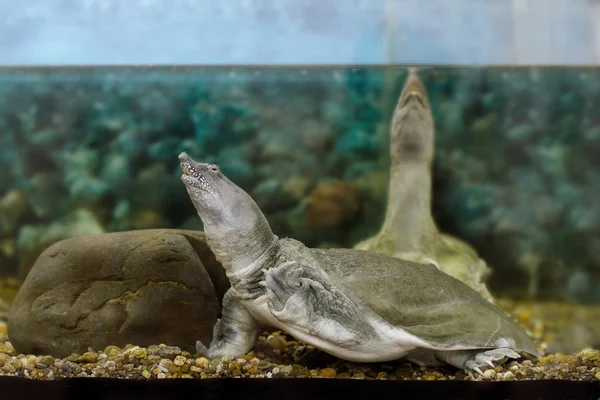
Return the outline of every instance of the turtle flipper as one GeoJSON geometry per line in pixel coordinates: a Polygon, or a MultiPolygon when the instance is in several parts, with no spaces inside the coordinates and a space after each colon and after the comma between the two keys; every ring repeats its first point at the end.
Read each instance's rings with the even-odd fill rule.
{"type": "Polygon", "coordinates": [[[509,358],[520,358],[520,355],[510,348],[497,348],[476,353],[464,362],[463,369],[471,375],[475,371],[482,375],[481,367],[484,366],[494,367],[494,361],[502,363],[509,358]]]}
{"type": "Polygon", "coordinates": [[[377,337],[374,329],[368,322],[364,314],[351,299],[329,282],[326,275],[313,272],[307,272],[295,262],[286,262],[267,271],[264,284],[269,301],[268,306],[271,314],[285,326],[289,326],[296,330],[328,342],[350,348],[361,345],[367,342],[369,337],[377,337]]]}
{"type": "Polygon", "coordinates": [[[203,355],[210,359],[219,358],[226,355],[232,356],[245,354],[252,349],[258,335],[258,325],[253,317],[239,302],[229,289],[225,294],[223,300],[222,317],[216,323],[213,329],[213,340],[207,348],[201,341],[196,341],[196,350],[203,355]]]}
{"type": "Polygon", "coordinates": [[[480,367],[494,367],[494,362],[500,364],[511,358],[516,359],[522,357],[512,349],[508,347],[500,347],[494,349],[478,351],[477,350],[455,351],[441,351],[436,353],[436,358],[440,359],[458,368],[462,369],[472,377],[474,372],[484,375],[480,367]]]}

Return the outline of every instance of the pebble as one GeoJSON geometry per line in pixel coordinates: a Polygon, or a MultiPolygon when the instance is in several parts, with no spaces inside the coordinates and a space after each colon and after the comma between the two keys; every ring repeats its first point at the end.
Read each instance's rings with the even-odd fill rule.
{"type": "Polygon", "coordinates": [[[182,356],[176,356],[174,362],[175,365],[179,366],[183,366],[186,362],[186,358],[182,356]]]}
{"type": "Polygon", "coordinates": [[[503,380],[513,380],[515,377],[513,373],[514,372],[508,371],[503,375],[503,380]]]}
{"type": "Polygon", "coordinates": [[[204,358],[205,357],[200,357],[195,360],[196,365],[197,365],[202,368],[206,368],[209,366],[209,362],[208,359],[204,358]]]}
{"type": "Polygon", "coordinates": [[[97,361],[97,354],[93,352],[88,352],[90,351],[86,352],[79,358],[80,361],[88,363],[93,363],[97,361]]]}
{"type": "Polygon", "coordinates": [[[489,370],[484,371],[483,378],[487,380],[493,379],[497,374],[495,370],[491,369],[487,369],[489,370]]]}
{"type": "Polygon", "coordinates": [[[337,374],[337,371],[333,368],[325,368],[320,370],[319,375],[320,377],[329,378],[335,378],[337,374]]]}
{"type": "Polygon", "coordinates": [[[55,360],[53,357],[49,356],[41,356],[39,359],[39,363],[49,367],[53,366],[55,364],[55,360]]]}
{"type": "Polygon", "coordinates": [[[181,354],[182,352],[180,348],[179,347],[171,346],[167,346],[162,344],[158,346],[158,355],[162,358],[168,358],[172,359],[176,356],[181,354]]]}

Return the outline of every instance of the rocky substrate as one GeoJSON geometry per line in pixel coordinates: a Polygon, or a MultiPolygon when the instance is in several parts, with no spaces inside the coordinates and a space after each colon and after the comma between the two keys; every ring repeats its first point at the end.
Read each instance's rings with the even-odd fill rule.
{"type": "MultiPolygon", "coordinates": [[[[50,356],[16,355],[9,342],[0,345],[0,376],[20,376],[33,379],[52,379],[74,377],[101,377],[131,379],[196,379],[226,377],[269,378],[339,378],[377,380],[472,380],[464,372],[448,368],[425,368],[406,363],[387,363],[361,364],[335,359],[301,342],[296,341],[278,332],[261,336],[255,350],[241,357],[226,357],[212,360],[182,351],[177,346],[155,345],[145,348],[129,345],[121,349],[113,345],[97,352],[91,349],[83,354],[75,354],[63,359],[57,359],[50,356]]],[[[514,380],[561,379],[587,381],[600,379],[600,351],[588,349],[573,355],[549,355],[535,362],[528,360],[516,361],[485,370],[483,376],[477,376],[476,380],[499,381],[514,380]]],[[[0,333],[1,340],[6,341],[6,334],[0,333]]]]}
{"type": "MultiPolygon", "coordinates": [[[[212,360],[184,351],[177,347],[162,344],[145,347],[129,345],[123,347],[109,346],[99,352],[91,348],[82,354],[72,354],[64,359],[46,355],[18,354],[9,341],[5,316],[1,311],[7,309],[19,282],[11,280],[0,280],[0,376],[19,376],[35,379],[55,379],[73,377],[103,377],[129,379],[170,379],[174,378],[197,379],[225,377],[272,378],[343,378],[377,380],[472,380],[465,372],[450,368],[426,368],[403,362],[362,364],[339,360],[320,351],[281,332],[264,333],[259,338],[254,350],[246,355],[239,357],[228,357],[212,360]]],[[[600,351],[591,348],[569,354],[550,354],[533,361],[523,359],[485,370],[483,376],[476,376],[476,380],[492,381],[515,380],[558,379],[583,381],[600,380],[600,351]]],[[[564,331],[575,328],[574,316],[581,314],[589,321],[600,321],[591,317],[599,312],[598,307],[584,307],[561,303],[519,302],[507,299],[500,299],[496,302],[519,322],[530,333],[541,350],[556,348],[558,341],[574,343],[564,331]]]]}

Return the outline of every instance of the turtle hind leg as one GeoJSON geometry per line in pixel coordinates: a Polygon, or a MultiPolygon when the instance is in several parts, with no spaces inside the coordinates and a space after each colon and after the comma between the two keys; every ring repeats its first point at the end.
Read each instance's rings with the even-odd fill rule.
{"type": "Polygon", "coordinates": [[[201,341],[196,341],[196,350],[201,354],[211,359],[218,358],[227,355],[232,356],[243,355],[250,351],[254,345],[259,332],[259,328],[258,324],[253,317],[239,302],[229,289],[224,296],[223,300],[222,317],[218,320],[213,329],[213,340],[207,348],[201,341]]]}
{"type": "Polygon", "coordinates": [[[511,348],[507,347],[500,347],[495,349],[485,350],[473,350],[451,351],[439,351],[435,352],[436,358],[465,371],[468,374],[473,377],[473,373],[476,372],[483,375],[482,367],[494,367],[494,362],[500,364],[511,358],[516,359],[522,357],[511,348]]]}

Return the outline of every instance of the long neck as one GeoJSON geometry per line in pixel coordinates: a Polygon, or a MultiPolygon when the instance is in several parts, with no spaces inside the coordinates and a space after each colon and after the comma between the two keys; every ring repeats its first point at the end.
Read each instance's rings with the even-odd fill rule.
{"type": "Polygon", "coordinates": [[[213,223],[208,219],[203,220],[208,246],[225,269],[228,274],[243,270],[252,266],[264,269],[256,263],[270,250],[278,244],[278,238],[273,233],[266,219],[257,207],[251,207],[249,211],[235,217],[231,223],[213,223]]]}
{"type": "Polygon", "coordinates": [[[413,160],[399,160],[392,156],[392,164],[390,172],[390,176],[387,213],[380,234],[391,240],[395,251],[417,251],[427,244],[427,239],[438,230],[431,215],[431,203],[432,195],[431,180],[432,176],[430,163],[413,160]]]}

